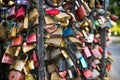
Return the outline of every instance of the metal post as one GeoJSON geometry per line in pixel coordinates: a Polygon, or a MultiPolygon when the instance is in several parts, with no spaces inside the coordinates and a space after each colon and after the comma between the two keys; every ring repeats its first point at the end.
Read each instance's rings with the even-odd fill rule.
{"type": "Polygon", "coordinates": [[[37,2],[38,6],[39,14],[40,14],[39,21],[39,25],[37,29],[38,38],[37,49],[40,62],[40,67],[38,69],[38,76],[39,74],[38,78],[40,78],[37,80],[45,80],[44,77],[45,79],[44,66],[44,32],[43,28],[44,22],[44,16],[43,18],[44,14],[43,7],[43,1],[45,0],[38,0],[38,4],[37,2]]]}
{"type": "MultiPolygon", "coordinates": [[[[106,29],[107,25],[106,27],[100,30],[100,32],[101,38],[100,36],[101,42],[101,46],[103,49],[102,57],[101,64],[101,80],[104,80],[105,73],[106,69],[105,64],[105,57],[106,43],[106,29]]],[[[106,0],[104,0],[104,4],[103,4],[105,12],[104,17],[106,17],[107,8],[106,5],[106,0]]]]}

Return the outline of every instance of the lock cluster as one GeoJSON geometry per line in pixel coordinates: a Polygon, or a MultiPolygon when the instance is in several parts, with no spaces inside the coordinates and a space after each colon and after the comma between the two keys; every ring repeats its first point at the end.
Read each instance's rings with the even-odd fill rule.
{"type": "Polygon", "coordinates": [[[33,0],[27,1],[29,0],[0,0],[0,28],[2,35],[0,35],[0,40],[3,44],[3,55],[1,61],[2,64],[3,62],[3,65],[8,65],[4,67],[8,68],[6,69],[5,70],[5,74],[0,75],[3,76],[3,79],[0,80],[38,80],[38,69],[40,64],[38,55],[37,44],[38,43],[37,38],[37,30],[39,22],[38,23],[39,18],[39,14],[37,6],[37,3],[33,0]]]}
{"type": "Polygon", "coordinates": [[[44,27],[43,25],[44,33],[44,49],[45,79],[48,80],[101,80],[101,76],[103,76],[107,77],[107,73],[110,71],[110,67],[113,60],[114,61],[113,57],[111,56],[111,52],[108,51],[104,49],[101,45],[103,41],[102,40],[103,35],[101,34],[102,30],[105,30],[105,40],[108,41],[110,40],[111,33],[110,26],[111,28],[114,24],[114,20],[112,20],[110,12],[108,11],[107,10],[109,6],[109,0],[105,1],[97,0],[56,0],[49,1],[51,0],[45,0],[43,10],[44,8],[44,27]],[[102,62],[104,60],[104,67],[102,62]],[[105,54],[105,56],[102,55],[105,54]]]}

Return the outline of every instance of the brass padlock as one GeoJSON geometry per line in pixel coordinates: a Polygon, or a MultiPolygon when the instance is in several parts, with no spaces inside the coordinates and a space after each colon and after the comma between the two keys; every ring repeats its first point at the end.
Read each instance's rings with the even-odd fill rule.
{"type": "Polygon", "coordinates": [[[17,33],[17,27],[16,29],[15,24],[12,28],[11,34],[11,38],[12,38],[16,37],[17,33]]]}
{"type": "Polygon", "coordinates": [[[35,69],[34,62],[33,60],[28,60],[28,63],[27,63],[29,70],[31,70],[35,69]]]}
{"type": "Polygon", "coordinates": [[[61,52],[65,59],[68,59],[69,57],[68,53],[64,50],[61,50],[61,52]]]}
{"type": "Polygon", "coordinates": [[[72,17],[66,13],[62,12],[61,12],[55,16],[58,21],[65,21],[70,19],[72,17]]]}
{"type": "Polygon", "coordinates": [[[37,9],[36,8],[32,9],[29,13],[29,20],[32,22],[38,18],[39,17],[39,13],[37,9]]]}
{"type": "Polygon", "coordinates": [[[45,39],[45,43],[51,46],[58,46],[58,48],[61,44],[62,40],[62,38],[52,38],[50,39],[45,39]]]}
{"type": "Polygon", "coordinates": [[[25,67],[23,68],[25,75],[25,80],[36,80],[36,75],[34,74],[30,74],[29,70],[27,70],[27,67],[25,67]]]}
{"type": "Polygon", "coordinates": [[[5,52],[5,53],[10,55],[13,56],[14,56],[15,50],[16,48],[15,47],[11,47],[9,44],[5,52]]]}
{"type": "Polygon", "coordinates": [[[47,69],[48,67],[48,72],[51,73],[56,71],[57,67],[57,65],[55,64],[50,64],[52,65],[48,65],[47,69]]]}
{"type": "Polygon", "coordinates": [[[17,47],[16,51],[15,52],[15,56],[18,56],[21,50],[21,47],[17,47]]]}
{"type": "Polygon", "coordinates": [[[23,25],[23,29],[26,30],[28,29],[28,10],[26,10],[26,16],[24,18],[23,25]]]}
{"type": "Polygon", "coordinates": [[[26,63],[28,59],[28,55],[27,54],[23,54],[19,56],[15,63],[13,67],[15,70],[22,71],[22,70],[25,66],[26,63]],[[26,59],[21,59],[24,58],[26,59]]]}
{"type": "Polygon", "coordinates": [[[48,16],[46,16],[44,17],[46,25],[53,24],[55,24],[55,22],[52,17],[48,16]]]}
{"type": "Polygon", "coordinates": [[[51,75],[51,79],[49,80],[63,80],[58,74],[57,72],[52,72],[51,75]]]}

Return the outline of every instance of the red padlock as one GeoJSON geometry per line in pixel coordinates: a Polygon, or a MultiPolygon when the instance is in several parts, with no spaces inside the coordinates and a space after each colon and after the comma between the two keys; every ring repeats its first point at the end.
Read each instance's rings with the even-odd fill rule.
{"type": "Polygon", "coordinates": [[[18,9],[16,16],[14,20],[17,21],[23,19],[25,15],[25,9],[26,8],[22,7],[18,9]]]}
{"type": "MultiPolygon", "coordinates": [[[[84,19],[87,15],[87,14],[83,5],[79,2],[78,1],[79,5],[80,6],[76,6],[79,8],[75,11],[77,19],[80,20],[84,19]]],[[[76,4],[77,4],[77,3],[76,2],[76,4]]]]}
{"type": "Polygon", "coordinates": [[[37,35],[36,33],[32,33],[27,36],[27,41],[26,42],[28,45],[31,44],[37,43],[37,39],[36,41],[37,37],[36,39],[37,35]]]}
{"type": "Polygon", "coordinates": [[[12,70],[9,74],[9,80],[24,80],[25,78],[25,74],[21,72],[14,70],[12,70]]]}
{"type": "Polygon", "coordinates": [[[13,38],[11,45],[12,47],[21,46],[23,41],[23,36],[19,35],[21,36],[17,36],[14,40],[13,38]]]}
{"type": "Polygon", "coordinates": [[[13,64],[15,60],[14,57],[8,54],[4,53],[1,63],[9,64],[13,64]]]}
{"type": "Polygon", "coordinates": [[[34,65],[35,67],[39,67],[40,64],[39,61],[38,57],[35,51],[34,51],[32,56],[33,56],[34,65]]]}

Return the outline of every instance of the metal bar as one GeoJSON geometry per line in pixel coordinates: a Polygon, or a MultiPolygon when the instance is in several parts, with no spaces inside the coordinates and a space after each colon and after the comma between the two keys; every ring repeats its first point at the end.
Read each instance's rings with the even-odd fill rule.
{"type": "Polygon", "coordinates": [[[40,16],[39,19],[39,26],[37,30],[38,38],[37,49],[40,62],[40,67],[38,69],[38,76],[39,74],[38,78],[40,78],[37,80],[45,80],[44,77],[45,79],[44,66],[44,30],[43,29],[44,21],[43,17],[44,19],[43,15],[44,17],[43,5],[43,1],[45,0],[38,0],[38,4],[37,2],[38,6],[38,8],[40,16]]]}
{"type": "MultiPolygon", "coordinates": [[[[106,68],[105,67],[105,57],[106,43],[106,29],[107,25],[105,28],[101,29],[101,34],[100,32],[101,38],[100,36],[101,42],[101,46],[103,49],[102,57],[101,64],[101,80],[104,80],[106,68]]],[[[106,0],[104,0],[104,3],[103,4],[105,12],[104,17],[106,17],[107,8],[106,7],[106,0]]]]}

